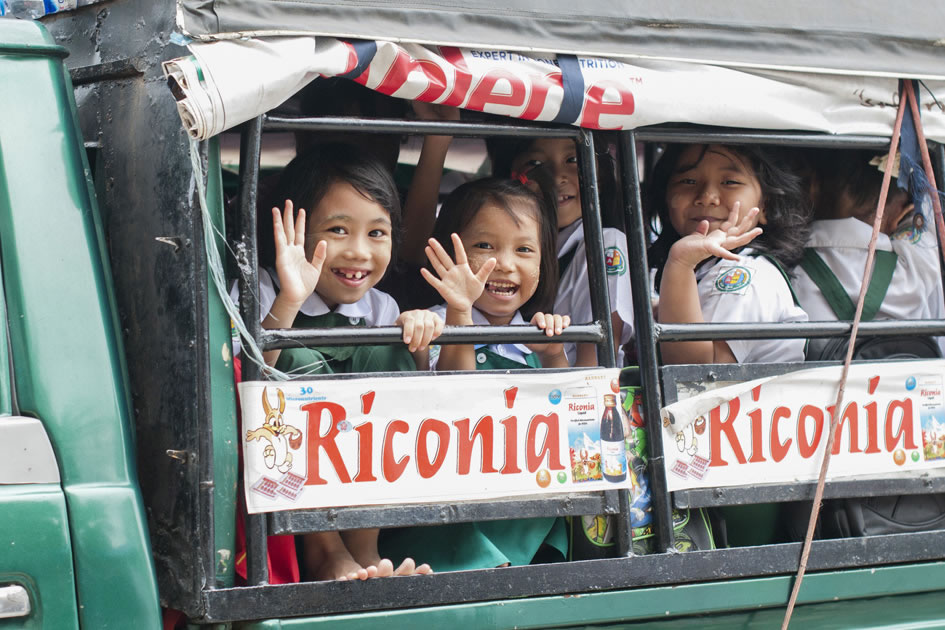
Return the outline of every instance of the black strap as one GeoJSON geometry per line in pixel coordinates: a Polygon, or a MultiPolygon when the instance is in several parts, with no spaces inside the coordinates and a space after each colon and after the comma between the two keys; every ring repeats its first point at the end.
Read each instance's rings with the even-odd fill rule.
{"type": "MultiPolygon", "coordinates": [[[[846,321],[852,320],[855,314],[855,305],[846,290],[814,248],[806,248],[800,265],[819,289],[830,307],[839,320],[846,321]]],[[[880,308],[890,285],[895,268],[899,258],[893,251],[877,250],[875,258],[874,267],[865,298],[861,321],[870,321],[874,319],[880,308]]]]}
{"type": "Polygon", "coordinates": [[[576,244],[571,250],[565,253],[558,258],[558,267],[559,279],[564,275],[574,258],[578,248],[576,244]]]}

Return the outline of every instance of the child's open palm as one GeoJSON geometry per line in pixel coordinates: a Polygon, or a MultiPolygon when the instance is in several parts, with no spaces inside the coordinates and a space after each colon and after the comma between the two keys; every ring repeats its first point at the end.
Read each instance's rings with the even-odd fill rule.
{"type": "Polygon", "coordinates": [[[305,210],[300,208],[297,218],[293,221],[293,206],[291,200],[286,200],[284,210],[281,216],[278,208],[273,208],[273,227],[275,236],[276,266],[280,284],[280,297],[294,303],[302,303],[312,294],[316,287],[327,253],[327,243],[321,240],[315,248],[311,260],[306,259],[305,248],[305,210]]]}
{"type": "Polygon", "coordinates": [[[670,258],[693,267],[712,256],[730,260],[739,260],[738,256],[731,251],[747,244],[762,233],[762,229],[756,226],[752,227],[759,212],[759,208],[753,208],[739,221],[740,202],[735,201],[726,220],[713,230],[709,229],[710,225],[708,221],[702,221],[695,232],[679,239],[671,248],[670,258]]]}
{"type": "Polygon", "coordinates": [[[455,233],[451,235],[455,253],[455,262],[436,239],[429,239],[429,244],[425,249],[426,254],[436,272],[436,276],[425,268],[421,269],[421,273],[426,281],[439,293],[449,308],[464,312],[470,312],[473,304],[482,294],[486,281],[496,265],[496,258],[489,258],[475,274],[468,263],[467,256],[460,237],[455,233]]]}

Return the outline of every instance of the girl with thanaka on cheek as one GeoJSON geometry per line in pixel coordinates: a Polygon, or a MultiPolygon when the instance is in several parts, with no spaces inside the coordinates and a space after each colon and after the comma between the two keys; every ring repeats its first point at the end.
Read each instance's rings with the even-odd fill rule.
{"type": "MultiPolygon", "coordinates": [[[[434,227],[434,235],[426,249],[432,271],[424,269],[420,272],[446,303],[431,310],[444,314],[447,325],[491,324],[495,325],[524,324],[526,320],[546,331],[548,337],[559,333],[570,324],[570,317],[546,313],[553,301],[556,273],[553,251],[554,234],[549,215],[540,198],[519,182],[490,178],[463,184],[448,197],[434,227]]],[[[502,369],[528,367],[568,367],[562,344],[527,345],[493,344],[477,349],[464,345],[442,346],[435,367],[442,370],[502,369]]]]}
{"type": "MultiPolygon", "coordinates": [[[[657,317],[661,323],[733,322],[807,322],[807,314],[797,305],[785,273],[800,261],[809,228],[810,210],[798,177],[781,167],[769,150],[755,146],[693,145],[672,145],[661,158],[648,185],[650,209],[656,209],[662,229],[650,252],[650,261],[656,268],[660,297],[657,317]]],[[[804,339],[766,340],[728,340],[661,343],[661,354],[666,363],[738,363],[804,361],[804,339]]]]}
{"type": "MultiPolygon", "coordinates": [[[[495,325],[524,324],[527,319],[551,338],[569,326],[569,317],[545,312],[553,301],[556,275],[553,219],[541,199],[520,182],[490,178],[461,185],[445,200],[426,251],[433,271],[423,269],[424,278],[439,292],[446,304],[432,310],[445,314],[447,325],[491,324],[495,325]]],[[[537,557],[564,559],[567,554],[567,537],[561,518],[533,518],[520,520],[464,523],[392,531],[383,546],[391,557],[412,556],[430,563],[438,571],[467,570],[532,563],[537,557]]],[[[533,344],[443,345],[433,363],[438,370],[517,369],[532,367],[568,367],[561,343],[533,344]]]]}
{"type": "MultiPolygon", "coordinates": [[[[260,273],[260,302],[263,328],[363,326],[401,326],[404,345],[295,348],[265,352],[265,362],[287,373],[302,374],[396,371],[427,368],[426,347],[442,331],[443,319],[428,311],[401,312],[391,297],[373,288],[384,275],[390,264],[399,226],[400,206],[393,180],[379,162],[346,145],[326,145],[295,159],[286,169],[281,182],[286,201],[283,209],[273,208],[272,217],[275,240],[275,277],[270,273],[260,273]]],[[[371,577],[431,572],[428,564],[417,567],[409,557],[395,569],[390,560],[380,558],[377,548],[378,529],[367,529],[342,532],[318,532],[304,535],[305,566],[313,579],[366,579],[371,577]]]]}
{"type": "MultiPolygon", "coordinates": [[[[516,179],[541,165],[551,178],[557,212],[553,222],[555,237],[554,249],[559,278],[552,310],[581,323],[593,321],[583,224],[576,143],[568,138],[502,138],[488,138],[487,145],[495,177],[516,179]]],[[[615,208],[615,182],[612,165],[603,155],[598,158],[603,221],[604,261],[609,294],[617,364],[624,363],[623,346],[631,339],[633,330],[633,308],[629,282],[626,237],[621,230],[607,226],[620,224],[615,208]]],[[[423,259],[421,235],[428,235],[436,213],[436,200],[450,137],[427,137],[407,198],[408,229],[413,235],[407,245],[405,256],[417,265],[423,259]]],[[[596,345],[567,343],[564,350],[571,366],[598,366],[596,345]]],[[[458,119],[458,112],[441,107],[436,115],[458,119]]]]}

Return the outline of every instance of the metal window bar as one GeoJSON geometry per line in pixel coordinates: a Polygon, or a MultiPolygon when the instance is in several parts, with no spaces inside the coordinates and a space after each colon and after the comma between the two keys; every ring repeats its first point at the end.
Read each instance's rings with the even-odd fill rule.
{"type": "MultiPolygon", "coordinates": [[[[577,142],[580,168],[582,206],[594,323],[572,326],[558,338],[565,341],[597,343],[599,364],[606,367],[615,367],[613,336],[604,264],[593,133],[582,129],[554,127],[542,128],[484,124],[338,118],[287,118],[263,115],[245,124],[241,133],[240,154],[240,198],[239,226],[240,242],[236,245],[241,316],[262,350],[305,345],[343,345],[353,343],[399,343],[402,336],[398,327],[334,330],[330,329],[310,330],[282,329],[263,331],[258,318],[258,253],[255,230],[260,156],[263,130],[336,130],[481,136],[485,135],[574,138],[577,142]]],[[[266,539],[268,533],[288,533],[353,527],[422,524],[523,516],[520,500],[471,503],[461,508],[418,509],[403,506],[325,510],[247,516],[247,565],[249,585],[265,585],[268,581],[266,539]]],[[[629,494],[626,489],[582,497],[566,496],[528,500],[528,513],[551,515],[618,514],[617,542],[619,555],[630,554],[629,494]]],[[[496,327],[447,327],[438,341],[442,343],[468,343],[472,341],[513,342],[547,342],[544,334],[527,326],[496,327]]],[[[265,377],[258,366],[246,361],[242,369],[245,381],[265,377]]]]}

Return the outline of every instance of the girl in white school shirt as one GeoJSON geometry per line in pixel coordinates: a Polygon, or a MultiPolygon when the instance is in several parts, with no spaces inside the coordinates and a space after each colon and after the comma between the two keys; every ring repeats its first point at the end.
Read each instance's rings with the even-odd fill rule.
{"type": "MultiPolygon", "coordinates": [[[[740,322],[807,322],[807,315],[796,303],[785,274],[800,261],[809,228],[810,209],[799,178],[778,163],[769,149],[754,146],[692,145],[669,146],[655,169],[648,188],[649,210],[657,212],[663,229],[650,251],[650,262],[656,267],[660,298],[657,317],[661,323],[740,322]]],[[[662,343],[661,352],[665,363],[739,363],[804,361],[805,339],[724,340],[662,343]]]]}

